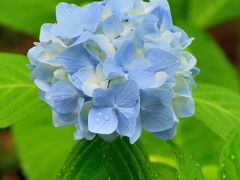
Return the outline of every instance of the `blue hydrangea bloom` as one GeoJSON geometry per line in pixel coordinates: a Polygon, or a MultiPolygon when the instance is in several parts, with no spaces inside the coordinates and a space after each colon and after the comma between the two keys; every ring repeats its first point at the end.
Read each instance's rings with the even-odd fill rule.
{"type": "Polygon", "coordinates": [[[73,138],[77,140],[84,139],[91,140],[97,135],[107,141],[112,141],[119,136],[129,137],[131,143],[137,142],[143,129],[162,139],[170,139],[175,136],[178,122],[178,117],[183,118],[193,116],[195,109],[194,100],[192,96],[192,87],[196,85],[193,77],[199,74],[199,69],[195,67],[197,62],[194,56],[185,50],[193,41],[183,30],[173,25],[170,9],[167,0],[151,0],[147,2],[140,0],[104,0],[99,2],[94,2],[82,7],[73,4],[59,3],[56,8],[56,24],[42,24],[39,41],[28,53],[30,62],[29,67],[32,71],[31,78],[38,88],[40,98],[52,108],[52,119],[54,127],[60,127],[72,125],[77,128],[73,138]]]}

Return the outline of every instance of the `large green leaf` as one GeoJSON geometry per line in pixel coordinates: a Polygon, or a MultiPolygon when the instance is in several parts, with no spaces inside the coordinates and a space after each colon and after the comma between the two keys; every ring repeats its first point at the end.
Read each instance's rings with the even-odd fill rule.
{"type": "Polygon", "coordinates": [[[200,28],[205,28],[205,27],[213,25],[232,18],[240,17],[240,10],[239,12],[240,6],[240,1],[238,0],[200,0],[202,1],[196,0],[189,0],[190,5],[189,8],[189,18],[192,24],[200,28]]]}
{"type": "Polygon", "coordinates": [[[239,130],[231,136],[230,136],[224,147],[222,151],[221,163],[220,168],[220,174],[219,172],[220,178],[228,180],[239,180],[240,178],[240,173],[239,175],[240,169],[240,132],[239,130]]]}
{"type": "Polygon", "coordinates": [[[78,179],[90,180],[97,179],[112,179],[120,180],[127,179],[125,180],[144,179],[151,179],[151,173],[148,158],[145,153],[144,153],[140,143],[138,142],[133,145],[130,144],[128,139],[121,139],[119,138],[112,143],[105,142],[99,138],[96,138],[92,141],[81,141],[77,143],[67,159],[65,163],[61,169],[58,174],[57,179],[67,179],[71,180],[78,179]]]}
{"type": "MultiPolygon", "coordinates": [[[[1,1],[0,22],[1,25],[4,25],[15,29],[29,34],[32,35],[38,36],[40,28],[40,26],[44,23],[51,23],[55,22],[55,7],[58,3],[63,1],[59,0],[13,0],[9,1],[7,0],[5,1],[1,1]]],[[[65,0],[65,2],[72,3],[81,4],[91,1],[89,0],[65,0]]]]}
{"type": "Polygon", "coordinates": [[[196,104],[196,111],[195,118],[201,121],[206,124],[209,128],[219,136],[225,140],[226,140],[230,133],[235,129],[239,128],[240,124],[240,110],[239,106],[240,102],[240,95],[235,92],[222,87],[212,85],[200,84],[198,86],[194,91],[194,97],[196,104]]]}
{"type": "Polygon", "coordinates": [[[41,103],[39,104],[37,93],[36,89],[29,79],[29,72],[26,66],[27,62],[27,58],[23,56],[19,55],[12,54],[0,53],[0,108],[1,106],[0,113],[0,129],[8,126],[15,122],[15,121],[20,120],[25,118],[29,118],[32,112],[39,112],[43,107],[41,103]]]}
{"type": "Polygon", "coordinates": [[[176,169],[168,165],[161,163],[151,163],[151,166],[153,175],[153,179],[156,180],[178,180],[178,178],[177,174],[178,174],[176,169]]]}
{"type": "Polygon", "coordinates": [[[171,141],[168,141],[168,143],[171,148],[173,154],[177,163],[178,168],[179,178],[182,180],[191,180],[189,179],[203,180],[204,178],[204,177],[201,171],[200,165],[194,161],[192,156],[185,153],[180,149],[180,147],[171,141]]]}
{"type": "Polygon", "coordinates": [[[207,34],[196,29],[190,28],[187,26],[184,27],[186,28],[188,33],[190,33],[190,36],[195,37],[195,41],[193,43],[190,47],[190,51],[195,55],[198,61],[197,65],[201,70],[201,72],[199,76],[197,76],[197,80],[200,81],[207,83],[212,84],[223,86],[234,90],[238,90],[239,88],[239,81],[238,76],[236,71],[230,63],[230,62],[226,57],[222,51],[218,46],[207,34]]]}
{"type": "MultiPolygon", "coordinates": [[[[54,179],[59,169],[65,160],[72,148],[74,144],[73,135],[73,130],[71,127],[67,128],[59,129],[53,127],[51,120],[50,108],[45,105],[43,110],[39,110],[32,113],[31,117],[18,122],[13,125],[13,132],[17,150],[24,173],[29,180],[40,180],[38,179],[50,180],[54,179]]],[[[34,107],[33,109],[29,108],[29,111],[33,111],[34,107]]],[[[43,104],[39,99],[38,103],[43,104]]]]}

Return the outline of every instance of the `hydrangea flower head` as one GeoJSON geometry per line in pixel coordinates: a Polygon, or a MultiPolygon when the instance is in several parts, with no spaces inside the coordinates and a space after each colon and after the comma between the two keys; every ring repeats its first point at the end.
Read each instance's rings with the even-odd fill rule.
{"type": "Polygon", "coordinates": [[[28,55],[32,72],[31,78],[38,87],[40,96],[52,109],[53,126],[60,127],[72,125],[76,127],[75,140],[84,139],[91,140],[97,135],[108,141],[112,141],[119,136],[126,136],[130,138],[130,142],[133,143],[138,140],[143,129],[163,139],[172,139],[175,135],[179,117],[188,117],[194,115],[194,102],[191,89],[195,84],[193,77],[199,73],[194,56],[184,49],[191,44],[192,40],[183,30],[173,25],[169,6],[167,0],[151,0],[147,2],[140,0],[105,0],[100,2],[96,2],[80,7],[73,4],[61,3],[56,6],[56,14],[57,24],[45,24],[41,27],[40,42],[30,49],[28,55]]]}

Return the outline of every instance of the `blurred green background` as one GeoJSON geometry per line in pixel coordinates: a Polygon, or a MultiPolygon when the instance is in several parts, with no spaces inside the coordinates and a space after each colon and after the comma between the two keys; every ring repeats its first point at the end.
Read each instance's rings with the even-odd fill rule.
{"type": "MultiPolygon", "coordinates": [[[[191,37],[195,37],[195,40],[188,50],[192,52],[198,59],[198,66],[201,70],[201,74],[196,78],[198,84],[202,82],[227,88],[239,93],[240,61],[240,0],[169,0],[172,11],[173,18],[176,25],[186,30],[191,37]]],[[[7,180],[28,179],[50,179],[57,173],[57,166],[64,161],[74,142],[72,139],[73,128],[68,128],[59,130],[52,127],[51,122],[50,108],[47,107],[37,99],[36,89],[27,94],[24,100],[31,103],[26,109],[18,113],[17,116],[25,121],[16,122],[12,127],[0,130],[0,179],[7,180]]],[[[41,24],[55,21],[55,7],[59,0],[12,0],[4,1],[2,0],[0,4],[0,52],[14,53],[19,54],[26,55],[29,48],[33,46],[33,42],[38,41],[38,35],[41,24]]],[[[207,179],[217,179],[220,154],[224,142],[224,138],[213,130],[211,126],[207,126],[204,122],[199,120],[197,117],[181,120],[178,130],[177,137],[173,140],[176,142],[199,163],[207,179]]],[[[169,147],[161,140],[155,138],[151,135],[144,133],[142,139],[150,156],[151,162],[164,162],[175,169],[176,165],[171,155],[169,147]]],[[[65,0],[65,2],[69,2],[81,5],[92,1],[80,0],[65,0]]],[[[0,110],[5,108],[7,105],[3,98],[0,99],[0,110]]],[[[32,83],[28,79],[19,73],[19,79],[25,82],[32,83]]],[[[6,93],[6,97],[11,95],[4,89],[0,89],[1,94],[6,93]]],[[[0,76],[3,75],[4,65],[0,64],[0,76]]],[[[24,60],[18,65],[27,64],[26,58],[18,56],[24,60]]],[[[17,97],[26,91],[24,90],[12,98],[17,97]]],[[[1,119],[9,116],[0,114],[1,119]]],[[[5,58],[5,54],[0,54],[1,59],[5,58]]],[[[20,71],[25,67],[15,67],[20,71]]],[[[15,76],[17,72],[13,72],[15,76]]],[[[240,107],[237,103],[236,107],[240,107]]]]}

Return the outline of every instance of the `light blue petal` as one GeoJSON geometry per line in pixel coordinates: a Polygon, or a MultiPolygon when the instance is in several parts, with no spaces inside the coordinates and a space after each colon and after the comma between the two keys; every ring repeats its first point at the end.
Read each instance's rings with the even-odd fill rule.
{"type": "Polygon", "coordinates": [[[53,24],[45,23],[47,24],[43,24],[41,27],[39,40],[41,41],[39,42],[48,42],[52,40],[53,38],[53,34],[52,36],[51,30],[53,26],[53,24]]]}
{"type": "Polygon", "coordinates": [[[107,18],[107,19],[102,22],[102,29],[105,35],[108,37],[113,39],[117,37],[123,32],[124,28],[124,27],[121,20],[118,16],[114,15],[107,18]]]}
{"type": "Polygon", "coordinates": [[[61,3],[59,3],[56,8],[56,12],[57,24],[53,29],[53,33],[59,32],[61,33],[60,35],[64,38],[73,38],[79,36],[83,31],[84,27],[82,23],[82,15],[81,8],[73,4],[61,3]]]}
{"type": "Polygon", "coordinates": [[[89,131],[100,134],[110,134],[114,132],[117,129],[118,125],[118,120],[114,110],[112,109],[114,108],[98,108],[94,107],[90,110],[88,118],[88,123],[89,131]]]}
{"type": "Polygon", "coordinates": [[[192,76],[196,76],[200,73],[200,69],[195,67],[190,70],[192,74],[192,76]]]}
{"type": "Polygon", "coordinates": [[[120,107],[125,108],[132,107],[136,107],[137,104],[139,100],[139,90],[138,86],[136,82],[131,80],[126,80],[128,81],[121,82],[112,86],[112,91],[117,95],[116,98],[116,105],[118,105],[120,107]]]}
{"type": "Polygon", "coordinates": [[[88,41],[93,41],[97,43],[101,49],[105,52],[107,57],[113,57],[115,55],[116,51],[114,47],[109,41],[107,37],[101,34],[93,34],[89,32],[84,32],[76,41],[72,46],[79,45],[77,44],[81,44],[88,41]]]}
{"type": "Polygon", "coordinates": [[[75,113],[64,114],[60,114],[54,111],[52,111],[52,120],[54,127],[58,127],[56,128],[62,127],[69,126],[77,124],[77,113],[73,112],[75,113]]]}
{"type": "Polygon", "coordinates": [[[46,82],[50,82],[54,76],[54,72],[56,69],[56,68],[46,64],[40,63],[33,69],[31,76],[31,80],[38,79],[46,82]]]}
{"type": "Polygon", "coordinates": [[[174,111],[176,114],[178,116],[182,118],[191,117],[195,112],[195,106],[193,98],[190,96],[185,96],[178,94],[177,93],[174,97],[173,102],[173,107],[174,111]]]}
{"type": "Polygon", "coordinates": [[[158,19],[158,26],[160,30],[166,30],[170,29],[173,25],[172,19],[171,15],[170,10],[168,10],[160,6],[156,8],[155,8],[151,13],[157,17],[158,19]]]}
{"type": "Polygon", "coordinates": [[[130,137],[130,143],[133,144],[140,138],[142,131],[142,121],[140,117],[138,117],[137,120],[136,124],[135,131],[132,137],[130,137]]]}
{"type": "Polygon", "coordinates": [[[136,45],[135,47],[134,43],[128,41],[124,43],[123,44],[118,50],[116,54],[115,59],[118,63],[120,66],[124,67],[129,64],[132,60],[136,52],[136,45]]]}
{"type": "Polygon", "coordinates": [[[175,85],[173,88],[174,92],[175,92],[182,95],[190,96],[192,95],[191,88],[187,80],[187,79],[180,75],[179,75],[175,77],[176,84],[175,85]]]}
{"type": "Polygon", "coordinates": [[[92,107],[91,102],[86,102],[84,105],[84,101],[82,98],[78,103],[79,114],[78,115],[78,123],[76,127],[76,130],[74,135],[74,139],[79,140],[84,139],[84,138],[88,140],[92,140],[95,136],[95,134],[90,132],[89,133],[88,126],[88,115],[91,108],[92,107]]]}
{"type": "Polygon", "coordinates": [[[173,139],[176,134],[177,128],[177,123],[175,123],[172,128],[169,129],[164,131],[160,132],[153,133],[154,135],[162,139],[167,140],[173,139]]]}
{"type": "Polygon", "coordinates": [[[135,106],[134,108],[118,108],[117,114],[118,118],[119,121],[118,126],[117,132],[121,135],[125,136],[132,137],[135,132],[136,123],[138,114],[138,110],[135,106]]]}
{"type": "Polygon", "coordinates": [[[75,86],[76,87],[80,90],[82,90],[82,87],[83,83],[87,81],[89,77],[90,76],[94,73],[94,69],[96,69],[92,66],[88,67],[82,68],[72,75],[72,79],[73,83],[75,86]]]}
{"type": "Polygon", "coordinates": [[[120,0],[122,1],[116,0],[110,0],[110,1],[112,8],[112,12],[120,17],[122,17],[124,14],[133,9],[134,5],[134,0],[120,0]]]}
{"type": "Polygon", "coordinates": [[[51,88],[47,93],[45,98],[47,103],[58,113],[63,114],[67,114],[73,111],[76,107],[78,99],[78,95],[74,87],[67,81],[59,81],[51,87],[51,88]]]}
{"type": "Polygon", "coordinates": [[[109,58],[105,60],[103,64],[103,71],[106,76],[109,76],[109,78],[119,76],[123,76],[125,75],[123,67],[120,66],[115,59],[111,59],[109,58]]]}
{"type": "Polygon", "coordinates": [[[140,115],[142,120],[142,125],[145,130],[152,132],[157,132],[166,130],[170,128],[171,128],[174,123],[174,115],[171,108],[172,96],[171,92],[167,90],[161,89],[149,89],[145,90],[141,90],[140,97],[141,97],[140,101],[141,105],[140,115]]]}
{"type": "Polygon", "coordinates": [[[154,49],[150,49],[146,52],[145,57],[151,61],[153,68],[155,72],[164,71],[168,73],[169,75],[173,77],[175,74],[177,70],[180,65],[180,62],[178,58],[170,53],[156,48],[152,48],[154,49]]]}
{"type": "Polygon", "coordinates": [[[115,98],[116,94],[110,89],[97,89],[93,91],[93,104],[94,106],[103,107],[113,107],[113,106],[115,103],[115,98]]]}
{"type": "Polygon", "coordinates": [[[99,61],[85,50],[82,46],[78,45],[76,46],[74,46],[67,49],[61,54],[57,57],[56,61],[58,61],[69,74],[72,75],[72,74],[77,72],[78,70],[82,68],[91,66],[96,65],[99,61]]]}
{"type": "Polygon", "coordinates": [[[152,64],[147,60],[143,58],[139,58],[141,59],[136,59],[130,63],[127,67],[129,79],[136,81],[139,87],[140,88],[142,89],[151,87],[154,83],[155,81],[155,77],[154,72],[151,68],[152,64]]]}

